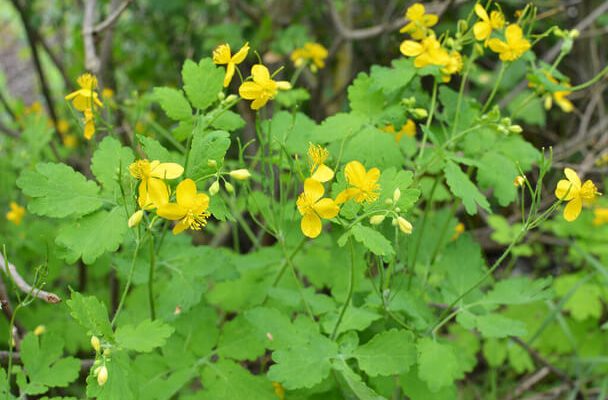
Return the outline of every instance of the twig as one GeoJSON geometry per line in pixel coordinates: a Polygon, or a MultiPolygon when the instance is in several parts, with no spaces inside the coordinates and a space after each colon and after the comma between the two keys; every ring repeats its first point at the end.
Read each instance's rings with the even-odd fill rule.
{"type": "Polygon", "coordinates": [[[521,395],[526,392],[543,379],[551,372],[548,367],[544,367],[539,370],[526,379],[520,384],[516,388],[513,393],[509,394],[505,399],[510,400],[521,398],[521,395]]]}
{"type": "Polygon", "coordinates": [[[126,0],[111,12],[105,20],[95,26],[90,33],[94,34],[98,34],[109,28],[117,21],[120,16],[127,8],[133,0],[126,0]]]}
{"type": "Polygon", "coordinates": [[[51,304],[55,304],[61,302],[62,300],[57,294],[34,288],[26,282],[24,278],[19,274],[15,266],[9,262],[7,263],[4,258],[5,257],[0,253],[0,269],[7,275],[11,277],[17,287],[22,291],[27,294],[31,293],[33,296],[51,304]]]}
{"type": "Polygon", "coordinates": [[[83,26],[82,31],[84,44],[85,62],[85,68],[96,75],[99,73],[100,65],[100,61],[97,55],[95,45],[93,34],[93,29],[96,7],[96,0],[85,0],[84,7],[83,26]]]}
{"type": "Polygon", "coordinates": [[[569,375],[564,372],[556,367],[547,360],[539,353],[525,342],[519,338],[514,336],[509,338],[525,350],[525,351],[529,353],[532,358],[550,370],[554,374],[563,380],[568,385],[571,387],[574,387],[574,383],[571,379],[569,375]]]}

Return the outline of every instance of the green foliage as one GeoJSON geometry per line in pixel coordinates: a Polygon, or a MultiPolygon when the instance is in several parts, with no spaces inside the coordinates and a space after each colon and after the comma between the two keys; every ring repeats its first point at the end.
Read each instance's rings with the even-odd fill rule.
{"type": "Polygon", "coordinates": [[[163,87],[156,87],[153,93],[154,98],[160,105],[168,117],[176,121],[180,121],[188,119],[192,117],[192,110],[188,101],[181,90],[173,88],[163,87]]]}
{"type": "Polygon", "coordinates": [[[106,306],[94,296],[86,296],[74,291],[72,294],[71,299],[66,301],[68,307],[71,315],[80,325],[88,331],[88,334],[103,337],[110,341],[114,337],[112,327],[108,318],[108,314],[106,306]]]}
{"type": "MultiPolygon", "coordinates": [[[[182,70],[182,77],[184,84],[184,90],[194,108],[205,110],[217,100],[217,95],[222,90],[224,73],[221,69],[215,66],[210,58],[204,58],[197,64],[191,60],[186,60],[183,65],[182,70]]],[[[165,105],[161,102],[167,114],[171,117],[165,105]]],[[[182,108],[182,103],[178,105],[182,108]]],[[[180,120],[185,118],[176,118],[180,120]]]]}
{"type": "Polygon", "coordinates": [[[174,331],[172,327],[157,320],[153,321],[147,319],[136,325],[122,325],[115,331],[115,339],[117,344],[122,348],[139,352],[149,352],[158,347],[162,347],[174,331]]]}
{"type": "Polygon", "coordinates": [[[357,360],[360,368],[370,376],[383,375],[397,375],[408,371],[410,367],[416,362],[416,347],[414,341],[414,337],[410,332],[403,330],[390,330],[378,334],[364,345],[357,348],[353,354],[357,360]]]}

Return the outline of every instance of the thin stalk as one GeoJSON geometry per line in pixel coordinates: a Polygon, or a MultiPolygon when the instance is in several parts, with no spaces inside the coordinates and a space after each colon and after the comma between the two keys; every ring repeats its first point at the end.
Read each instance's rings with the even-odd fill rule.
{"type": "Polygon", "coordinates": [[[150,235],[150,264],[148,286],[148,292],[150,315],[151,320],[155,320],[155,309],[154,298],[153,285],[154,275],[156,263],[156,258],[154,240],[154,236],[152,232],[150,235]]]}
{"type": "MultiPolygon", "coordinates": [[[[432,122],[436,106],[438,86],[437,80],[435,80],[434,83],[431,101],[431,104],[428,117],[425,125],[428,129],[432,122]]],[[[428,135],[426,130],[424,130],[419,154],[417,158],[417,164],[422,159],[424,152],[427,140],[428,135]]]]}
{"type": "Polygon", "coordinates": [[[131,264],[128,275],[126,284],[124,288],[118,305],[115,313],[110,324],[114,325],[122,309],[132,282],[132,279],[134,272],[135,265],[140,246],[140,242],[141,241],[137,240],[135,249],[132,258],[131,264]]]}
{"type": "Polygon", "coordinates": [[[481,114],[485,113],[488,107],[489,107],[493,100],[497,92],[501,82],[504,76],[504,73],[506,69],[506,64],[503,62],[501,65],[500,71],[495,84],[491,93],[482,109],[481,114]]]}
{"type": "Polygon", "coordinates": [[[330,336],[332,340],[335,340],[340,325],[342,321],[346,311],[351,301],[354,290],[355,268],[355,262],[354,247],[352,242],[352,238],[349,238],[350,249],[351,255],[351,263],[349,273],[349,284],[348,289],[347,296],[344,303],[332,332],[331,336],[330,336]]]}

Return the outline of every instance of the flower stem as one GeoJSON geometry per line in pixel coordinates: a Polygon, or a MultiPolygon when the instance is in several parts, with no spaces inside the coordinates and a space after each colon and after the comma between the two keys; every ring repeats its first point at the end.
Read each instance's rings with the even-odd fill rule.
{"type": "Polygon", "coordinates": [[[135,265],[140,246],[140,242],[141,241],[137,240],[135,249],[132,258],[131,264],[128,275],[126,284],[124,288],[118,305],[115,313],[110,324],[114,325],[116,320],[122,309],[127,295],[131,285],[135,265]]]}
{"type": "Polygon", "coordinates": [[[337,320],[331,335],[331,339],[335,341],[338,331],[339,327],[342,321],[346,311],[351,301],[354,289],[355,271],[355,262],[354,247],[352,242],[352,238],[349,238],[350,249],[351,255],[351,262],[349,274],[349,283],[347,295],[346,299],[337,320]]]}
{"type": "Polygon", "coordinates": [[[154,241],[154,236],[151,232],[150,239],[150,264],[148,286],[150,316],[151,320],[155,320],[155,313],[154,296],[153,287],[154,273],[156,262],[155,248],[154,241]]]}
{"type": "Polygon", "coordinates": [[[489,107],[493,100],[497,92],[504,75],[504,73],[506,69],[506,63],[502,62],[500,70],[495,84],[490,95],[486,101],[485,105],[483,107],[481,112],[482,114],[486,112],[487,108],[489,107]]]}

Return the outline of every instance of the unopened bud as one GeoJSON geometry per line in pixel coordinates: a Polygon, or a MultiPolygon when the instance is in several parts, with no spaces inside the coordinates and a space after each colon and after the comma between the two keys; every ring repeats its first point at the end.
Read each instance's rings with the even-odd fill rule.
{"type": "Polygon", "coordinates": [[[207,161],[207,166],[210,168],[216,168],[217,166],[217,161],[215,160],[211,160],[211,159],[207,161]]]}
{"type": "Polygon", "coordinates": [[[101,346],[100,339],[96,336],[92,336],[90,342],[93,349],[97,352],[99,352],[101,348],[101,346]]]}
{"type": "Polygon", "coordinates": [[[136,226],[141,222],[143,215],[143,210],[138,210],[130,216],[128,220],[128,228],[132,228],[136,226]]]}
{"type": "Polygon", "coordinates": [[[382,223],[384,221],[385,217],[384,215],[375,215],[371,217],[369,221],[371,225],[378,225],[382,223]]]}
{"type": "Polygon", "coordinates": [[[234,191],[234,187],[231,183],[227,182],[225,182],[225,188],[228,193],[232,194],[234,191]]]}
{"type": "Polygon", "coordinates": [[[526,179],[525,177],[520,175],[521,176],[517,176],[514,180],[513,183],[515,187],[520,187],[524,185],[526,179]]]}
{"type": "Polygon", "coordinates": [[[219,101],[221,101],[225,100],[226,96],[224,92],[222,91],[220,91],[217,96],[219,101]]]}
{"type": "Polygon", "coordinates": [[[238,97],[239,96],[233,95],[235,94],[230,94],[226,99],[225,101],[226,103],[230,103],[236,101],[238,97]]]}
{"type": "Polygon", "coordinates": [[[423,119],[428,117],[428,112],[426,109],[422,108],[416,108],[411,111],[412,116],[416,119],[423,119]]]}
{"type": "Polygon", "coordinates": [[[579,37],[580,35],[580,31],[577,29],[573,29],[569,31],[569,37],[573,39],[575,39],[579,37]]]}
{"type": "Polygon", "coordinates": [[[401,212],[401,209],[398,207],[396,207],[395,210],[397,213],[401,212]]]}
{"type": "Polygon", "coordinates": [[[388,197],[385,201],[386,206],[387,205],[391,205],[393,204],[393,200],[389,198],[388,197]]]}
{"type": "Polygon", "coordinates": [[[413,227],[411,223],[404,218],[403,217],[399,217],[398,216],[397,221],[399,228],[403,233],[407,234],[411,234],[413,230],[413,227]]]}
{"type": "Polygon", "coordinates": [[[46,327],[43,325],[38,325],[34,330],[34,334],[37,336],[39,336],[46,332],[46,327]]]}
{"type": "Polygon", "coordinates": [[[513,133],[518,134],[522,132],[523,132],[523,128],[519,125],[515,124],[517,125],[512,125],[508,128],[509,132],[513,133]]]}
{"type": "Polygon", "coordinates": [[[468,23],[464,20],[459,20],[457,26],[457,30],[460,32],[466,32],[468,29],[468,23]]]}
{"type": "Polygon", "coordinates": [[[97,372],[97,381],[99,386],[102,386],[107,382],[108,378],[108,372],[107,368],[105,365],[101,366],[97,372]]]}
{"type": "Polygon", "coordinates": [[[107,349],[104,349],[103,354],[104,357],[109,357],[111,354],[111,350],[109,348],[105,348],[107,349]]]}
{"type": "Polygon", "coordinates": [[[393,193],[393,202],[397,203],[399,200],[401,196],[401,192],[399,188],[396,188],[393,193]]]}
{"type": "Polygon", "coordinates": [[[220,187],[219,181],[215,180],[217,181],[213,182],[209,188],[209,194],[212,196],[216,195],[219,191],[220,187]]]}
{"type": "Polygon", "coordinates": [[[475,43],[474,46],[474,54],[478,56],[480,56],[484,54],[484,48],[481,44],[477,43],[475,43]]]}
{"type": "Polygon", "coordinates": [[[246,180],[250,178],[251,176],[250,172],[246,169],[240,169],[236,170],[230,171],[229,175],[235,179],[240,180],[246,180]]]}

